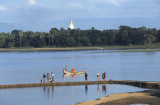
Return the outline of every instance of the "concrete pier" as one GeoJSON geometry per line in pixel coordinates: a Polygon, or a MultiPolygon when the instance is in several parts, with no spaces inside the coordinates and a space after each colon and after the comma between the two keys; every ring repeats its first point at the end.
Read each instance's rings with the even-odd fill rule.
{"type": "Polygon", "coordinates": [[[87,85],[85,84],[89,85],[104,84],[119,84],[126,85],[130,85],[143,88],[154,89],[160,89],[160,82],[155,82],[139,81],[132,81],[116,80],[105,80],[107,81],[103,80],[105,81],[86,81],[70,82],[60,82],[44,83],[36,83],[20,84],[12,84],[4,85],[0,85],[0,89],[9,88],[20,88],[33,87],[37,87],[52,86],[67,86],[82,85],[87,85]]]}

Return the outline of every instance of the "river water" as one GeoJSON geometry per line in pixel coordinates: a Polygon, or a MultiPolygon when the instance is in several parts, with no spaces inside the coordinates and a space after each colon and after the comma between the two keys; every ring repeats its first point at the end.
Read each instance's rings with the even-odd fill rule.
{"type": "MultiPolygon", "coordinates": [[[[37,51],[29,52],[0,52],[0,84],[39,83],[43,74],[49,73],[53,72],[55,76],[55,82],[76,81],[84,81],[84,75],[66,76],[63,75],[62,69],[67,65],[69,70],[75,68],[77,72],[83,70],[87,67],[88,80],[93,81],[97,80],[96,74],[99,72],[101,73],[106,72],[107,74],[107,79],[118,80],[127,80],[150,81],[160,81],[160,52],[107,52],[108,50],[104,51],[108,53],[96,53],[99,52],[103,52],[100,50],[89,50],[87,51],[49,51],[35,52],[37,51]]],[[[78,102],[90,100],[94,100],[101,97],[116,93],[129,92],[140,91],[145,89],[138,88],[129,86],[119,85],[107,85],[107,92],[103,85],[90,85],[88,86],[82,86],[54,87],[44,87],[12,89],[0,89],[0,96],[1,94],[0,102],[4,105],[11,105],[13,102],[16,105],[48,105],[59,105],[74,104],[78,102]],[[9,99],[11,101],[6,101],[9,99]]]]}
{"type": "Polygon", "coordinates": [[[104,72],[108,73],[107,74],[107,79],[120,80],[128,80],[151,81],[160,81],[160,76],[159,78],[160,70],[160,52],[129,52],[95,53],[91,53],[94,52],[101,52],[100,50],[97,50],[93,51],[61,51],[39,52],[0,52],[0,84],[4,84],[27,83],[39,83],[44,72],[45,74],[53,72],[55,76],[55,80],[56,82],[69,81],[84,81],[84,76],[82,75],[70,76],[63,76],[62,70],[65,66],[66,65],[68,66],[68,70],[70,70],[75,67],[76,71],[78,71],[84,70],[87,66],[88,81],[89,80],[93,81],[97,79],[96,75],[99,71],[101,75],[104,72]]]}
{"type": "Polygon", "coordinates": [[[64,105],[77,104],[75,103],[91,100],[93,100],[110,95],[115,93],[119,93],[130,92],[141,91],[145,89],[142,89],[135,87],[123,85],[91,85],[85,86],[85,85],[83,86],[71,86],[57,87],[59,86],[51,87],[42,87],[28,88],[24,88],[6,89],[0,89],[0,96],[1,94],[0,103],[2,105],[64,105]]]}

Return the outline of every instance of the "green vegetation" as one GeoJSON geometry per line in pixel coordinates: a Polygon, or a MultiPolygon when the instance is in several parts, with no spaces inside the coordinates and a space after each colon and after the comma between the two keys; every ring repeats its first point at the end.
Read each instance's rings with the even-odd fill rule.
{"type": "MultiPolygon", "coordinates": [[[[65,30],[66,29],[62,28],[59,30],[57,28],[53,28],[48,32],[36,32],[28,31],[24,32],[20,30],[14,30],[10,33],[0,33],[0,48],[19,48],[23,47],[28,49],[28,47],[38,48],[49,47],[47,48],[51,48],[73,47],[98,47],[105,46],[104,49],[109,47],[112,46],[124,46],[125,49],[130,48],[132,48],[132,46],[136,46],[143,45],[147,46],[147,48],[151,48],[153,44],[158,43],[160,43],[160,30],[153,28],[152,29],[144,27],[134,28],[126,26],[120,26],[119,29],[101,30],[97,30],[92,27],[91,29],[87,30],[74,29],[74,30],[69,29],[65,30]],[[151,35],[156,38],[154,39],[156,40],[150,40],[150,38],[147,38],[146,35],[151,35]]],[[[111,47],[111,49],[115,48],[116,47],[111,47]]],[[[145,47],[140,47],[143,48],[145,47]]]]}
{"type": "Polygon", "coordinates": [[[146,34],[144,35],[145,39],[144,44],[148,50],[149,49],[152,47],[153,43],[153,40],[154,42],[156,38],[154,38],[156,37],[150,34],[146,34]]]}

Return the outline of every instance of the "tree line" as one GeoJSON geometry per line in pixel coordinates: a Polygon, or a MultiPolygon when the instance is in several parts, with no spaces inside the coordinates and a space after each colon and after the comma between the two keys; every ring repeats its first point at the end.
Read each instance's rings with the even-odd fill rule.
{"type": "Polygon", "coordinates": [[[155,39],[154,42],[160,42],[160,30],[159,30],[155,28],[148,28],[144,27],[134,28],[127,26],[120,26],[119,29],[112,29],[102,30],[98,30],[93,27],[91,29],[87,30],[73,29],[74,30],[69,29],[65,30],[64,28],[59,29],[55,28],[50,28],[52,29],[48,32],[38,32],[28,31],[24,32],[21,30],[14,30],[10,33],[3,33],[5,32],[0,33],[0,48],[5,48],[22,47],[26,47],[30,46],[35,47],[46,47],[44,46],[53,47],[71,47],[90,46],[98,46],[117,45],[141,45],[146,43],[146,37],[144,36],[151,35],[156,38],[155,39]]]}

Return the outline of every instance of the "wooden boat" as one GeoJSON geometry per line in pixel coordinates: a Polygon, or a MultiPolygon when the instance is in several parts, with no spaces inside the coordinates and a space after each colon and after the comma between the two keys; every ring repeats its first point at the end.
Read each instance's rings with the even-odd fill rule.
{"type": "Polygon", "coordinates": [[[78,72],[74,71],[76,72],[70,71],[66,71],[63,67],[63,73],[66,74],[71,75],[76,74],[76,75],[80,74],[84,74],[87,70],[87,67],[85,70],[81,71],[76,71],[78,72]]]}

